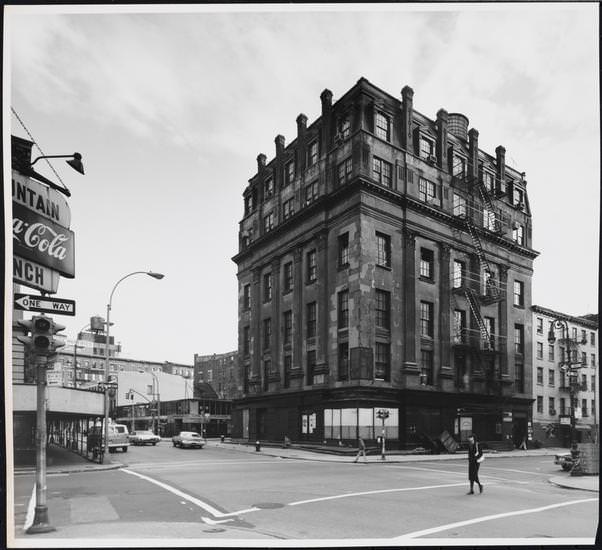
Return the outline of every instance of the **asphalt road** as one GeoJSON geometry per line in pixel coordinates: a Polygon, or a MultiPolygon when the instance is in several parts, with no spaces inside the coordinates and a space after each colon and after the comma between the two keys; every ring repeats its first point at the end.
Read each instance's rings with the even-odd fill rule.
{"type": "MultiPolygon", "coordinates": [[[[468,488],[466,459],[404,463],[361,464],[284,459],[266,456],[261,453],[243,453],[225,447],[207,447],[201,450],[173,448],[169,443],[163,442],[155,447],[131,447],[128,453],[113,455],[128,464],[124,469],[48,476],[48,504],[50,521],[57,530],[42,537],[71,539],[140,538],[174,538],[283,539],[358,540],[395,545],[409,543],[413,539],[526,539],[571,538],[593,541],[598,523],[598,493],[559,488],[547,480],[560,472],[551,457],[490,458],[483,463],[480,476],[484,486],[484,494],[466,495],[468,488]]],[[[34,476],[17,476],[15,483],[16,537],[22,536],[34,476]]]]}

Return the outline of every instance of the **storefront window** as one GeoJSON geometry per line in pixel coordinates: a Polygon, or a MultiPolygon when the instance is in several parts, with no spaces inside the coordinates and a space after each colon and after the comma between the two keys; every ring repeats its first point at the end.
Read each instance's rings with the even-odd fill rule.
{"type": "MultiPolygon", "coordinates": [[[[324,409],[324,439],[340,439],[355,440],[358,435],[364,439],[371,440],[382,434],[382,420],[377,417],[377,412],[382,409],[388,411],[389,415],[385,422],[385,438],[398,440],[399,434],[399,421],[398,408],[387,408],[378,407],[374,408],[324,409]]],[[[302,415],[302,430],[305,429],[306,415],[302,415]]]]}

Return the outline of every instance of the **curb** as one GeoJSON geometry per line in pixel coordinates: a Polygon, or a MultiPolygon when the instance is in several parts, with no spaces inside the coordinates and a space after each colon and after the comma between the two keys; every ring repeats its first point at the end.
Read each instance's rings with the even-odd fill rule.
{"type": "Polygon", "coordinates": [[[598,493],[600,491],[597,489],[592,489],[585,487],[578,487],[570,484],[566,482],[562,481],[558,478],[549,478],[548,481],[552,484],[563,488],[575,490],[579,490],[598,493]]]}
{"type": "MultiPolygon", "coordinates": [[[[120,468],[127,467],[127,465],[120,463],[118,464],[105,465],[101,465],[94,467],[81,467],[70,469],[61,469],[53,470],[47,469],[47,475],[56,474],[92,472],[97,471],[104,471],[120,469],[120,468]]],[[[28,470],[14,471],[14,476],[20,476],[33,474],[37,471],[33,468],[28,470]]]]}

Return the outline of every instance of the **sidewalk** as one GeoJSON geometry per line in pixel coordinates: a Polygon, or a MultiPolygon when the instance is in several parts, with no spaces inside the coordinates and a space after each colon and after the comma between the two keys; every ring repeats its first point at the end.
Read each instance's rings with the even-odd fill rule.
{"type": "MultiPolygon", "coordinates": [[[[110,454],[105,456],[103,464],[93,462],[78,454],[58,446],[50,445],[47,450],[47,474],[70,473],[116,469],[124,466],[117,458],[110,454]]],[[[16,465],[14,468],[14,475],[26,475],[35,473],[35,465],[30,465],[24,466],[16,465]]]]}
{"type": "MultiPolygon", "coordinates": [[[[222,443],[218,440],[208,440],[207,445],[227,448],[239,451],[278,457],[285,459],[295,459],[316,461],[350,463],[355,459],[356,450],[351,450],[347,456],[336,455],[296,448],[293,444],[290,448],[262,445],[259,453],[255,449],[255,444],[245,444],[226,442],[222,443]]],[[[366,457],[367,462],[373,464],[382,464],[404,462],[433,461],[446,460],[466,460],[466,451],[450,454],[414,454],[398,451],[387,451],[383,462],[380,454],[371,454],[366,457]]],[[[561,448],[542,448],[529,450],[495,451],[485,450],[484,454],[488,460],[492,458],[506,458],[536,456],[552,456],[567,453],[567,449],[561,448]]]]}

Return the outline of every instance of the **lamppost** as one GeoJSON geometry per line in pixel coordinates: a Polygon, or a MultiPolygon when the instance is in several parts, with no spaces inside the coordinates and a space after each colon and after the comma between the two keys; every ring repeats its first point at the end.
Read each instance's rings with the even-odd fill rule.
{"type": "Polygon", "coordinates": [[[570,435],[571,447],[575,446],[575,425],[576,423],[575,410],[577,387],[577,382],[572,380],[576,377],[578,368],[581,368],[581,364],[572,363],[572,353],[571,346],[572,342],[569,335],[569,328],[568,323],[565,319],[557,318],[551,322],[548,337],[548,341],[552,346],[556,340],[554,329],[562,329],[562,337],[566,346],[566,355],[561,358],[560,365],[561,371],[568,373],[569,379],[570,413],[570,435]]]}
{"type": "MultiPolygon", "coordinates": [[[[105,356],[105,368],[104,379],[107,384],[109,381],[109,361],[110,351],[109,347],[110,335],[110,316],[113,294],[120,283],[127,278],[139,274],[145,274],[159,280],[163,278],[163,274],[150,271],[136,271],[126,275],[116,282],[112,290],[110,296],[107,306],[106,325],[105,356]]],[[[108,392],[105,391],[104,400],[104,449],[105,455],[109,452],[108,443],[109,436],[108,429],[109,405],[108,397],[108,392]]]]}
{"type": "Polygon", "coordinates": [[[159,430],[161,413],[160,398],[160,391],[159,380],[156,374],[151,371],[149,371],[153,378],[153,400],[156,404],[156,413],[154,430],[156,435],[160,435],[159,430]],[[156,392],[155,389],[155,382],[156,384],[156,392]]]}
{"type": "Polygon", "coordinates": [[[386,434],[385,425],[385,421],[389,416],[389,411],[385,409],[379,409],[377,412],[377,417],[382,420],[382,425],[381,448],[381,460],[385,460],[385,432],[386,434]]]}

